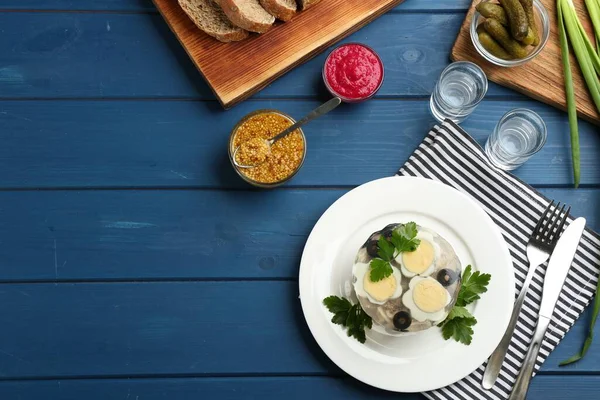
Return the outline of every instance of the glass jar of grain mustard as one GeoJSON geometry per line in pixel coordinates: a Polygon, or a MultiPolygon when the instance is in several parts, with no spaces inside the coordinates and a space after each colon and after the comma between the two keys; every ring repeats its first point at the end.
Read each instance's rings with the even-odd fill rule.
{"type": "Polygon", "coordinates": [[[277,110],[269,109],[261,109],[250,113],[243,117],[231,131],[228,148],[229,159],[233,167],[240,177],[253,186],[264,188],[273,188],[281,185],[293,178],[303,165],[306,153],[306,139],[304,133],[300,128],[272,145],[270,154],[263,163],[253,168],[238,168],[233,161],[234,150],[243,143],[256,138],[270,139],[297,121],[290,116],[277,110]]]}

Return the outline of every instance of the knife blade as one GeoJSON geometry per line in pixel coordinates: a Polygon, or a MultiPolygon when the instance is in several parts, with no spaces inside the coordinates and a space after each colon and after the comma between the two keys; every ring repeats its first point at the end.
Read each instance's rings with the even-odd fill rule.
{"type": "Polygon", "coordinates": [[[558,241],[550,259],[544,281],[539,316],[531,343],[508,400],[525,400],[537,357],[547,329],[550,323],[551,317],[573,260],[586,223],[585,218],[576,218],[565,230],[558,241]]]}
{"type": "Polygon", "coordinates": [[[577,249],[586,224],[586,219],[580,217],[571,222],[559,239],[553,252],[550,259],[544,281],[539,315],[550,319],[553,312],[577,249]]]}

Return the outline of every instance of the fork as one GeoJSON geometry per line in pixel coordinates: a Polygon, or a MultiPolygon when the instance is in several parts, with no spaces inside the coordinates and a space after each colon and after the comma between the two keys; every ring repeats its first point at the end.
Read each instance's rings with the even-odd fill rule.
{"type": "Polygon", "coordinates": [[[553,209],[554,201],[551,201],[535,227],[529,239],[526,250],[529,263],[529,269],[524,284],[515,303],[512,315],[507,329],[500,343],[490,357],[483,376],[482,385],[484,389],[491,389],[494,385],[498,377],[512,337],[525,298],[531,282],[537,268],[548,260],[558,241],[567,217],[570,211],[570,207],[565,210],[566,204],[559,211],[560,201],[553,209]]]}

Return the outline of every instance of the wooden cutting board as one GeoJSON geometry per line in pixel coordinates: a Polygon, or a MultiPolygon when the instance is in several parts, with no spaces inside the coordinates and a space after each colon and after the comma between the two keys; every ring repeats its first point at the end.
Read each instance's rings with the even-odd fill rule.
{"type": "Polygon", "coordinates": [[[313,57],[332,44],[354,32],[403,1],[397,0],[324,0],[285,23],[278,23],[267,32],[261,35],[255,34],[243,41],[231,43],[222,43],[200,31],[187,16],[178,4],[177,0],[153,0],[156,6],[224,107],[228,108],[254,94],[291,69],[313,57]]]}
{"type": "MultiPolygon", "coordinates": [[[[533,98],[566,111],[566,100],[564,86],[564,79],[556,18],[556,0],[541,0],[549,14],[551,31],[548,42],[542,52],[529,62],[521,66],[512,68],[498,67],[484,60],[477,52],[472,43],[469,32],[472,15],[476,5],[481,1],[475,0],[469,9],[451,53],[452,60],[456,61],[463,60],[475,62],[485,71],[489,80],[515,90],[533,98]]],[[[600,125],[600,117],[588,92],[582,75],[576,63],[575,58],[571,55],[574,89],[576,97],[578,113],[580,117],[593,123],[600,125]]],[[[586,17],[584,0],[573,0],[585,29],[588,31],[590,40],[594,37],[591,23],[586,17]]]]}

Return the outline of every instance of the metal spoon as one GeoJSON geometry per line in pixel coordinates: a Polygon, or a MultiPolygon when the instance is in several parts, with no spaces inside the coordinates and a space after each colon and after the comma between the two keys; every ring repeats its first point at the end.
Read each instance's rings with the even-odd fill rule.
{"type": "MultiPolygon", "coordinates": [[[[266,141],[270,147],[279,140],[285,137],[302,126],[316,118],[329,112],[341,104],[341,100],[339,97],[335,97],[313,110],[304,117],[277,135],[270,139],[266,139],[266,141]]],[[[236,155],[241,146],[240,144],[234,151],[232,156],[234,165],[239,168],[254,168],[260,165],[242,165],[237,162],[236,155]]]]}

